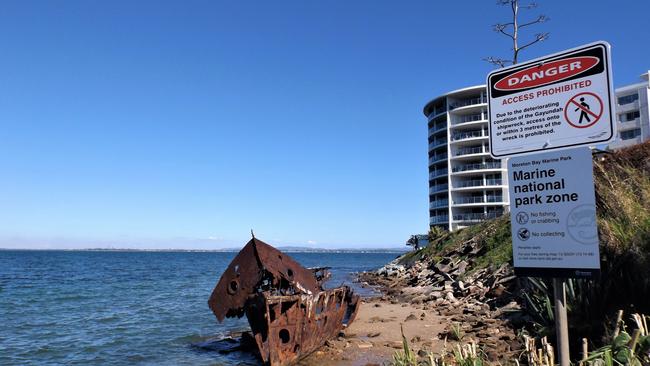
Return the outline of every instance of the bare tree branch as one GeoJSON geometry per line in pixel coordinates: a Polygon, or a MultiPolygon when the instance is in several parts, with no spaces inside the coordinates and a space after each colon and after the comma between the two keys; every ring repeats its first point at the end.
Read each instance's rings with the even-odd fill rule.
{"type": "Polygon", "coordinates": [[[519,28],[523,28],[523,27],[539,23],[542,23],[547,21],[550,20],[549,18],[544,15],[540,15],[536,20],[527,23],[521,24],[519,26],[519,28]]]}
{"type": "Polygon", "coordinates": [[[508,64],[512,64],[512,60],[507,60],[499,58],[489,57],[482,59],[485,61],[493,64],[502,68],[508,65],[508,64]]]}
{"type": "Polygon", "coordinates": [[[519,51],[520,51],[529,46],[538,42],[548,39],[549,35],[549,33],[538,33],[540,34],[536,34],[536,38],[534,40],[523,46],[519,47],[519,51]]]}
{"type": "Polygon", "coordinates": [[[538,6],[538,4],[534,2],[531,2],[531,3],[524,5],[519,5],[520,8],[530,9],[537,8],[538,6]]]}
{"type": "Polygon", "coordinates": [[[500,67],[504,67],[508,64],[517,64],[519,53],[526,48],[534,44],[548,39],[550,33],[539,33],[535,35],[535,39],[519,47],[519,32],[521,28],[548,21],[550,19],[545,15],[540,15],[535,19],[525,23],[519,24],[518,20],[519,14],[519,10],[524,9],[532,9],[537,7],[537,3],[533,2],[523,4],[518,0],[496,0],[497,5],[509,5],[512,13],[512,21],[507,23],[499,23],[493,26],[493,30],[502,34],[508,37],[512,40],[512,48],[513,56],[511,60],[491,57],[484,58],[483,60],[491,63],[500,67]],[[512,33],[507,32],[512,25],[512,33]]]}
{"type": "Polygon", "coordinates": [[[514,40],[514,35],[509,33],[505,32],[505,30],[509,24],[513,24],[512,23],[509,23],[505,24],[497,24],[494,26],[494,30],[503,34],[509,37],[514,40]]]}

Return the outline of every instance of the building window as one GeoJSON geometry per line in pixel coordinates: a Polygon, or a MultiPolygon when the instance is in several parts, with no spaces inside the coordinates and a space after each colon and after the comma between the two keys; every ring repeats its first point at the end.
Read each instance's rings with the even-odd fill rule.
{"type": "Polygon", "coordinates": [[[638,94],[633,94],[624,96],[618,98],[618,103],[619,105],[623,105],[631,103],[637,100],[638,100],[638,94]]]}
{"type": "Polygon", "coordinates": [[[630,130],[624,131],[623,130],[620,134],[622,140],[627,140],[632,139],[641,135],[641,129],[639,128],[630,130]]]}
{"type": "Polygon", "coordinates": [[[623,122],[627,122],[635,120],[635,119],[640,117],[640,111],[636,110],[638,111],[634,111],[626,113],[620,115],[620,121],[623,122]]]}

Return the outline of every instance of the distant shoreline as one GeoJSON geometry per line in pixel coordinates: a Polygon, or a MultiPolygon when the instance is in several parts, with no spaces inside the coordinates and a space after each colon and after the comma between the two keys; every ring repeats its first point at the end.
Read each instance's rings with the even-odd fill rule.
{"type": "MultiPolygon", "coordinates": [[[[241,249],[234,248],[205,250],[201,249],[140,249],[118,248],[94,248],[72,249],[41,249],[19,248],[0,248],[0,251],[28,251],[32,252],[45,251],[72,252],[172,252],[203,253],[238,253],[241,249]]],[[[408,249],[395,248],[381,249],[376,248],[362,249],[330,249],[316,248],[312,249],[308,248],[277,248],[286,253],[387,253],[402,254],[410,250],[408,249]]]]}

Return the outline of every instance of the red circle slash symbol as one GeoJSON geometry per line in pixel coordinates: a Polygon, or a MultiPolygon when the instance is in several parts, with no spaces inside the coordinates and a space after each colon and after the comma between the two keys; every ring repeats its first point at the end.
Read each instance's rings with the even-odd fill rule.
{"type": "Polygon", "coordinates": [[[603,101],[597,94],[590,92],[582,92],[570,98],[565,107],[564,112],[564,116],[566,120],[572,127],[579,128],[586,128],[592,126],[601,118],[603,111],[603,101]]]}

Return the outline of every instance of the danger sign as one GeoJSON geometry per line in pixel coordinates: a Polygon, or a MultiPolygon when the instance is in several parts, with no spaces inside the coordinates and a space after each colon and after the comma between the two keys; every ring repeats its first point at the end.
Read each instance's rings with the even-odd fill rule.
{"type": "Polygon", "coordinates": [[[493,157],[502,158],[549,150],[565,149],[582,145],[593,145],[607,142],[614,138],[615,132],[612,79],[611,74],[610,47],[607,42],[598,42],[494,71],[487,75],[490,137],[490,152],[493,157]]]}

